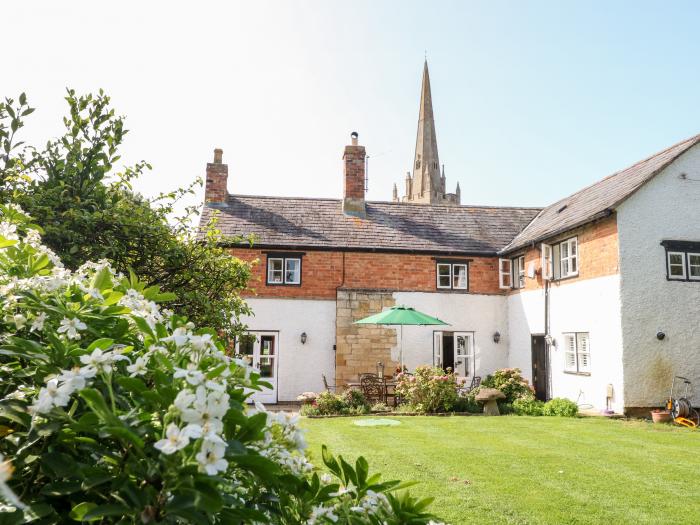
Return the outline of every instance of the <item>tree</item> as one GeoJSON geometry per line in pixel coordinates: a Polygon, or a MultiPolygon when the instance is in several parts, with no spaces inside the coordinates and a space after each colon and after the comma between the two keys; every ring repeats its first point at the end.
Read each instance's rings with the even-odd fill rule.
{"type": "Polygon", "coordinates": [[[34,217],[43,230],[45,243],[73,270],[89,260],[107,259],[117,271],[126,274],[133,271],[150,286],[158,285],[164,291],[175,293],[179,299],[170,306],[196,323],[213,327],[229,341],[244,329],[239,321],[241,315],[251,313],[240,295],[250,276],[250,264],[230,256],[221,246],[222,237],[214,221],[205,226],[199,235],[192,229],[192,220],[196,215],[196,208],[186,208],[184,215],[174,217],[174,206],[186,195],[191,194],[201,181],[148,200],[133,191],[132,182],[152,169],[145,160],[116,172],[115,167],[120,160],[119,149],[127,133],[123,119],[110,106],[110,98],[103,92],[79,96],[69,88],[66,98],[70,112],[63,118],[65,133],[39,149],[16,141],[17,131],[24,127],[24,118],[33,111],[23,93],[16,102],[8,98],[0,106],[0,190],[4,199],[17,203],[34,217]]]}

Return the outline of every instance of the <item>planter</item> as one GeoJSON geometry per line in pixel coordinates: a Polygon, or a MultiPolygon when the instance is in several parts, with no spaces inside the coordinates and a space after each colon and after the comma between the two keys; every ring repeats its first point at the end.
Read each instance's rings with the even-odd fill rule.
{"type": "Polygon", "coordinates": [[[671,415],[670,411],[658,409],[651,411],[652,421],[655,423],[667,423],[671,422],[671,415]]]}

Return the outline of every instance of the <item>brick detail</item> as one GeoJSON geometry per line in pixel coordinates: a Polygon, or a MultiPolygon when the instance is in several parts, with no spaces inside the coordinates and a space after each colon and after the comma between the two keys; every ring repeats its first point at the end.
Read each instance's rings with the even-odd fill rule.
{"type": "Polygon", "coordinates": [[[215,149],[213,163],[207,163],[206,171],[205,190],[205,202],[226,202],[228,194],[227,186],[228,170],[228,165],[222,163],[223,150],[219,149],[215,149]]]}
{"type": "MultiPolygon", "coordinates": [[[[578,236],[578,259],[579,273],[577,277],[569,278],[558,281],[553,281],[553,286],[564,285],[582,280],[618,274],[619,270],[619,248],[616,215],[612,216],[570,231],[547,241],[547,243],[554,244],[575,236],[578,236]]],[[[537,279],[525,279],[525,291],[543,288],[543,282],[541,278],[541,258],[540,245],[535,248],[529,248],[525,253],[525,269],[534,261],[537,272],[537,279]]],[[[520,290],[514,290],[510,293],[518,293],[520,290]]]]}
{"type": "Polygon", "coordinates": [[[400,364],[391,358],[391,350],[397,347],[397,334],[394,328],[371,325],[357,325],[351,324],[355,321],[381,311],[385,308],[396,305],[393,294],[389,292],[341,289],[337,291],[336,306],[336,387],[342,389],[350,382],[357,381],[360,373],[376,371],[378,361],[385,365],[385,373],[390,374],[400,364]]]}
{"type": "MultiPolygon", "coordinates": [[[[249,288],[244,295],[250,296],[319,299],[335,299],[337,288],[433,292],[439,291],[436,285],[436,260],[431,256],[425,255],[319,251],[306,251],[302,259],[302,286],[267,286],[265,282],[265,268],[267,256],[260,249],[235,248],[231,250],[232,255],[249,262],[258,261],[253,267],[249,288]]],[[[502,294],[498,281],[498,259],[489,257],[470,257],[469,270],[469,293],[484,294],[502,294]]],[[[443,293],[464,293],[447,291],[443,293]]]]}

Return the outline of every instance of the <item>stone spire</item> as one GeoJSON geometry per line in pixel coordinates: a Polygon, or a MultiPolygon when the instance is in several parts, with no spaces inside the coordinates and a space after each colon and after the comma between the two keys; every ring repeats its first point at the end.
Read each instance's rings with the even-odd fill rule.
{"type": "Polygon", "coordinates": [[[452,203],[460,204],[455,194],[446,194],[444,170],[444,165],[441,174],[436,137],[428,64],[426,59],[424,63],[419,112],[413,173],[406,185],[407,191],[403,201],[427,204],[452,203]]]}
{"type": "Polygon", "coordinates": [[[395,202],[399,202],[398,191],[397,185],[395,182],[393,186],[392,201],[395,202]]]}

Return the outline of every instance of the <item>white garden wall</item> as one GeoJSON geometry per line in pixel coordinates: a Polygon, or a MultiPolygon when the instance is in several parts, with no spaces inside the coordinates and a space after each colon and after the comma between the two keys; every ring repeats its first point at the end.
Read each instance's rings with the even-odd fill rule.
{"type": "MultiPolygon", "coordinates": [[[[553,285],[550,290],[550,332],[556,343],[549,355],[550,397],[564,397],[576,401],[593,405],[597,410],[606,408],[607,385],[612,383],[614,396],[610,407],[617,412],[622,412],[624,405],[623,393],[622,338],[620,319],[620,300],[619,275],[603,277],[553,285]],[[591,370],[588,376],[565,373],[564,363],[563,334],[569,332],[588,332],[590,336],[591,358],[591,370]]],[[[544,334],[544,290],[535,290],[513,294],[508,297],[509,351],[508,366],[520,368],[530,381],[532,376],[531,345],[531,334],[544,334]]]]}
{"type": "Polygon", "coordinates": [[[336,302],[331,300],[273,299],[252,298],[247,300],[255,315],[243,319],[251,331],[279,331],[278,346],[278,401],[294,401],[299,394],[305,391],[323,391],[322,375],[325,374],[330,384],[334,382],[335,368],[335,355],[333,347],[335,343],[335,324],[336,302]],[[302,332],[307,333],[307,343],[302,345],[300,339],[302,332]]]}
{"type": "Polygon", "coordinates": [[[700,282],[683,282],[667,281],[666,273],[665,248],[659,244],[663,239],[700,241],[700,147],[696,145],[639,190],[618,208],[618,223],[622,293],[622,323],[624,343],[625,399],[628,407],[661,406],[668,393],[672,377],[676,375],[686,376],[695,383],[696,401],[700,405],[700,282]],[[660,329],[667,337],[660,342],[655,336],[660,329]]]}

